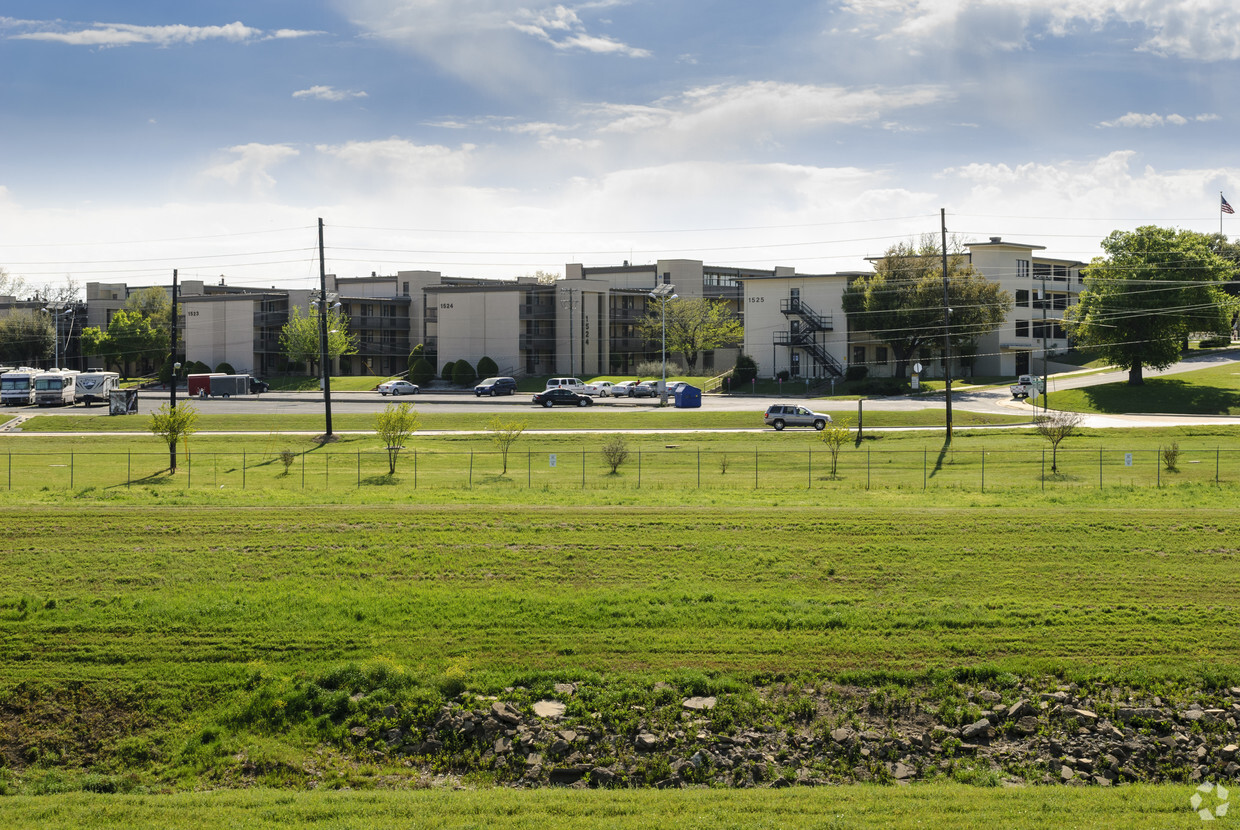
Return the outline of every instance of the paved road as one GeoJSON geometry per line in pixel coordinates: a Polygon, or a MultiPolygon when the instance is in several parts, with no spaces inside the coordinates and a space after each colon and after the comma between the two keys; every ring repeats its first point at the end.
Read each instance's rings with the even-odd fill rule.
{"type": "MultiPolygon", "coordinates": [[[[513,413],[533,408],[529,393],[493,398],[478,398],[468,392],[430,392],[408,397],[385,397],[373,392],[332,392],[333,413],[377,413],[394,401],[410,402],[425,412],[462,413],[513,413]]],[[[278,392],[254,397],[190,399],[179,393],[178,401],[192,400],[200,412],[218,414],[322,414],[324,402],[320,392],[278,392]]],[[[1012,415],[1034,415],[1033,408],[1026,402],[1012,399],[1006,387],[970,389],[966,387],[954,389],[952,399],[953,410],[1012,415]]],[[[1161,426],[1204,424],[1240,424],[1240,418],[1220,416],[1094,415],[1086,416],[1086,427],[1161,426]]],[[[800,395],[776,396],[704,395],[702,411],[761,413],[772,402],[805,399],[800,395]]],[[[908,411],[945,408],[945,394],[867,399],[863,406],[870,411],[908,411]]],[[[1049,388],[1053,391],[1126,381],[1126,372],[1085,372],[1051,375],[1049,388]]],[[[1147,370],[1147,378],[1240,362],[1240,350],[1189,357],[1164,371],[1147,370]]],[[[658,404],[657,399],[599,398],[595,408],[652,411],[658,404]]],[[[104,410],[79,406],[60,409],[25,408],[7,411],[27,417],[35,414],[98,415],[104,410]]],[[[139,395],[139,414],[151,413],[169,400],[168,390],[143,390],[139,395]]],[[[812,408],[833,413],[856,414],[857,402],[816,399],[808,403],[812,408]]],[[[568,418],[573,409],[556,408],[568,418]]]]}

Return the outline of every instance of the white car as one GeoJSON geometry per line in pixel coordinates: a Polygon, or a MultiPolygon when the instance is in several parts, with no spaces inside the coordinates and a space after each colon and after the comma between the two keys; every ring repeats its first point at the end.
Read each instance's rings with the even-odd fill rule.
{"type": "Polygon", "coordinates": [[[597,381],[586,384],[585,389],[585,394],[598,397],[607,397],[611,396],[612,392],[613,383],[609,381],[597,381]]]}
{"type": "Polygon", "coordinates": [[[659,385],[660,381],[652,380],[647,381],[643,381],[637,384],[632,388],[631,393],[634,397],[659,397],[659,385]]]}
{"type": "Polygon", "coordinates": [[[393,395],[419,394],[420,390],[418,386],[406,380],[392,380],[379,385],[378,390],[382,396],[393,395]]]}

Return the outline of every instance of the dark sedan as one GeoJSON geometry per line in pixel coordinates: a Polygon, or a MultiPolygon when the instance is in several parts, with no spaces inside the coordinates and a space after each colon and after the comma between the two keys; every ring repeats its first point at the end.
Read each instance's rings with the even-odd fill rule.
{"type": "Polygon", "coordinates": [[[582,395],[563,388],[553,388],[533,395],[533,403],[549,408],[556,405],[569,405],[583,407],[594,405],[593,398],[587,395],[582,395]]]}

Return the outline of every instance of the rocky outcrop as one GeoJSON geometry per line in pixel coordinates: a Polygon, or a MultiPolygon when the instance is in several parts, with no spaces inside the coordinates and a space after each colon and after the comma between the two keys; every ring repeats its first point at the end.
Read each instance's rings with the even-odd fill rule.
{"type": "Polygon", "coordinates": [[[443,707],[431,724],[400,724],[400,713],[389,707],[382,726],[353,723],[347,731],[352,740],[377,752],[401,754],[411,763],[463,773],[479,769],[492,770],[497,781],[517,786],[670,787],[701,785],[740,787],[808,786],[859,781],[907,782],[938,777],[1105,787],[1131,782],[1238,780],[1240,687],[1187,700],[1136,699],[1116,688],[1087,693],[1071,685],[1038,692],[1025,685],[1003,690],[962,689],[960,696],[943,697],[941,690],[921,690],[894,704],[881,690],[854,687],[766,688],[757,693],[765,705],[758,722],[737,724],[732,714],[717,716],[726,697],[683,697],[668,702],[667,684],[661,684],[659,707],[634,706],[630,729],[610,732],[604,713],[567,705],[581,687],[557,683],[552,697],[519,704],[523,690],[513,690],[512,700],[462,700],[443,707]]]}

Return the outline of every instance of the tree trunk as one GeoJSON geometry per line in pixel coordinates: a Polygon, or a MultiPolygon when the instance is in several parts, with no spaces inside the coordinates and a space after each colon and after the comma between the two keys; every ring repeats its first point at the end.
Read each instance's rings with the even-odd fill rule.
{"type": "Polygon", "coordinates": [[[1135,386],[1143,385],[1142,364],[1138,362],[1134,366],[1129,369],[1129,374],[1128,385],[1135,386]]]}
{"type": "Polygon", "coordinates": [[[170,461],[169,468],[171,473],[175,473],[177,469],[176,444],[175,441],[169,444],[170,456],[170,461]]]}

